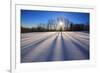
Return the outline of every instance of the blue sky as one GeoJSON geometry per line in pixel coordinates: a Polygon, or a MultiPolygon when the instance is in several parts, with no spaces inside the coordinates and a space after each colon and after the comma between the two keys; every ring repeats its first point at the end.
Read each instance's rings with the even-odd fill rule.
{"type": "Polygon", "coordinates": [[[27,26],[32,27],[30,26],[34,27],[32,26],[37,26],[38,24],[43,23],[45,24],[48,23],[48,20],[57,18],[58,17],[62,17],[66,18],[70,21],[75,24],[77,23],[81,23],[86,24],[88,22],[89,24],[89,17],[90,19],[89,13],[85,13],[73,12],[63,12],[49,11],[43,11],[29,10],[21,10],[21,25],[24,26],[29,27],[27,26]]]}

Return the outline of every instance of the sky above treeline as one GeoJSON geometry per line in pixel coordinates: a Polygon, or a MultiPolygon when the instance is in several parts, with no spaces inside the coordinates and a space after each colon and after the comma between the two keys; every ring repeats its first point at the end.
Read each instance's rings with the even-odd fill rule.
{"type": "Polygon", "coordinates": [[[89,23],[90,18],[90,14],[89,13],[75,12],[62,12],[58,11],[60,12],[56,11],[47,11],[33,10],[21,10],[21,16],[20,14],[21,18],[21,25],[24,26],[29,27],[38,26],[41,22],[43,24],[47,24],[49,20],[54,19],[56,19],[58,17],[63,17],[67,19],[73,23],[76,24],[85,24],[89,23]]]}

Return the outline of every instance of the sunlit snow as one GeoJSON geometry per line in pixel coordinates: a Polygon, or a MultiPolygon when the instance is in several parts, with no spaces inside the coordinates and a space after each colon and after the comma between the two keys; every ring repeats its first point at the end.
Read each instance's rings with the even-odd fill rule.
{"type": "Polygon", "coordinates": [[[21,36],[21,62],[23,63],[27,62],[25,63],[32,62],[40,62],[55,61],[63,61],[78,60],[88,60],[89,58],[89,33],[85,32],[35,32],[31,33],[22,33],[21,36]]]}

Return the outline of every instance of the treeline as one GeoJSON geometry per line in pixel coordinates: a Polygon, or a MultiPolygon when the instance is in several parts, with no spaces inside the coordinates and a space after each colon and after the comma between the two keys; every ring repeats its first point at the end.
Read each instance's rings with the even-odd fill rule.
{"type": "Polygon", "coordinates": [[[69,31],[89,31],[89,24],[70,24],[70,28],[65,30],[69,31]]]}
{"type": "MultiPolygon", "coordinates": [[[[34,32],[46,32],[50,31],[48,32],[53,31],[62,31],[61,29],[57,30],[56,28],[54,29],[49,29],[47,26],[47,28],[43,26],[41,26],[29,28],[21,26],[21,33],[34,32]]],[[[87,31],[89,32],[89,25],[87,24],[73,24],[71,23],[69,27],[65,27],[63,31],[87,31]]]]}
{"type": "Polygon", "coordinates": [[[45,23],[41,23],[37,24],[37,26],[29,28],[27,27],[21,26],[21,33],[34,32],[47,32],[50,31],[48,32],[53,31],[89,31],[89,22],[88,22],[85,24],[80,24],[82,23],[78,24],[72,23],[69,19],[62,17],[56,17],[58,18],[48,20],[48,22],[44,24],[45,23]],[[58,23],[61,22],[64,24],[62,26],[58,23]]]}
{"type": "Polygon", "coordinates": [[[23,33],[32,32],[31,28],[28,28],[21,26],[21,33],[23,33]]]}
{"type": "Polygon", "coordinates": [[[35,27],[29,28],[21,26],[21,33],[25,33],[32,32],[43,32],[50,31],[48,30],[43,27],[39,26],[40,27],[35,27]]]}

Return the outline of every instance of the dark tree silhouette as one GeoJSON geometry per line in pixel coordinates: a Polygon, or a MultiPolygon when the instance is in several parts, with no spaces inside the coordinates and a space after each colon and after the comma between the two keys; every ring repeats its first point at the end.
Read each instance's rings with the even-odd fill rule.
{"type": "Polygon", "coordinates": [[[85,24],[79,23],[81,24],[75,24],[67,19],[68,18],[59,17],[57,18],[48,20],[47,24],[41,23],[39,23],[37,27],[28,28],[28,27],[21,26],[21,33],[35,32],[41,32],[54,31],[88,31],[88,33],[90,29],[89,28],[89,22],[88,22],[85,24]],[[58,22],[61,21],[64,23],[64,30],[61,26],[58,30],[57,28],[59,24],[58,22]]]}

